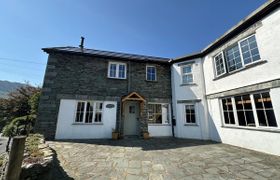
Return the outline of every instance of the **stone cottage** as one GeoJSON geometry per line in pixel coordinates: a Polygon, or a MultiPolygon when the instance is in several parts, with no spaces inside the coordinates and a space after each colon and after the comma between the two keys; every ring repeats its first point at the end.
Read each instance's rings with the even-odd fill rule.
{"type": "Polygon", "coordinates": [[[49,55],[43,87],[43,92],[40,101],[37,130],[43,133],[46,137],[59,139],[110,138],[112,131],[118,131],[122,136],[141,135],[145,132],[149,132],[151,137],[166,136],[208,140],[212,140],[272,154],[280,155],[280,60],[280,0],[272,0],[267,2],[200,52],[172,59],[95,50],[84,48],[82,43],[80,47],[67,47],[43,48],[49,55]]]}

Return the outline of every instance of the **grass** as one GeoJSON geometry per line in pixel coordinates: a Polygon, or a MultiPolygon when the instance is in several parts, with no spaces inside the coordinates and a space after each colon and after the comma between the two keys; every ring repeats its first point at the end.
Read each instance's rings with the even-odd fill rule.
{"type": "Polygon", "coordinates": [[[1,154],[0,157],[0,167],[2,167],[4,163],[5,159],[5,155],[3,154],[1,154]]]}
{"type": "Polygon", "coordinates": [[[38,134],[30,134],[26,139],[25,147],[26,153],[28,153],[30,157],[36,158],[41,157],[43,156],[43,152],[39,150],[39,147],[38,147],[40,143],[40,141],[43,137],[42,135],[38,134]]]}

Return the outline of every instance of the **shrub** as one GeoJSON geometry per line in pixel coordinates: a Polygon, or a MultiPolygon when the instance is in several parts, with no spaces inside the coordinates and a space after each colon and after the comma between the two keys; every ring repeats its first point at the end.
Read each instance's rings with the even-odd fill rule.
{"type": "Polygon", "coordinates": [[[32,132],[36,120],[36,116],[34,115],[29,115],[20,117],[14,119],[4,127],[2,132],[3,134],[3,136],[12,137],[18,135],[26,135],[30,133],[28,132],[32,132]]]}
{"type": "Polygon", "coordinates": [[[30,134],[26,139],[25,148],[26,152],[31,156],[29,157],[41,157],[43,154],[44,153],[40,151],[38,145],[39,147],[40,141],[42,138],[43,140],[43,136],[40,134],[30,134]]]}

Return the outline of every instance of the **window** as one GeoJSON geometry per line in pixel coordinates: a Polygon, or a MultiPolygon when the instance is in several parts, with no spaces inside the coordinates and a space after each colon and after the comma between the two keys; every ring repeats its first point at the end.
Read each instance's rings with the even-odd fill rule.
{"type": "Polygon", "coordinates": [[[148,104],[148,123],[153,124],[168,124],[169,122],[169,105],[167,104],[148,104]]]}
{"type": "Polygon", "coordinates": [[[156,67],[154,66],[147,66],[146,69],[146,80],[151,81],[156,81],[156,67]]]}
{"type": "Polygon", "coordinates": [[[255,35],[251,35],[251,36],[245,38],[240,41],[229,48],[228,48],[214,56],[214,62],[215,66],[216,76],[219,76],[240,69],[249,64],[259,60],[261,59],[260,56],[257,44],[255,35]]]}
{"type": "Polygon", "coordinates": [[[236,109],[238,118],[238,122],[240,126],[256,126],[255,123],[252,107],[250,96],[249,93],[248,95],[236,96],[235,99],[236,109]]]}
{"type": "Polygon", "coordinates": [[[129,113],[131,114],[135,114],[135,108],[137,107],[133,106],[129,106],[129,113]]]}
{"type": "Polygon", "coordinates": [[[185,123],[187,124],[191,124],[189,123],[194,124],[196,123],[195,114],[195,105],[193,104],[188,104],[190,105],[185,105],[185,123]]]}
{"type": "Polygon", "coordinates": [[[111,78],[126,79],[126,64],[124,63],[119,63],[109,62],[108,73],[108,77],[111,78]]]}
{"type": "Polygon", "coordinates": [[[240,95],[223,99],[221,100],[222,104],[224,119],[224,125],[234,125],[254,127],[277,127],[277,124],[273,109],[271,100],[269,92],[262,92],[264,93],[259,93],[240,95]]]}
{"type": "Polygon", "coordinates": [[[266,93],[262,93],[254,94],[254,97],[257,114],[259,121],[259,126],[264,126],[277,127],[277,123],[275,117],[272,105],[270,96],[268,92],[264,92],[266,93]]]}
{"type": "Polygon", "coordinates": [[[85,102],[78,102],[77,107],[76,113],[76,117],[75,122],[83,122],[84,113],[85,107],[85,102]]]}
{"type": "Polygon", "coordinates": [[[257,45],[255,35],[253,35],[240,42],[241,52],[242,50],[242,55],[244,62],[244,64],[248,64],[258,60],[260,59],[259,51],[257,45]]]}
{"type": "Polygon", "coordinates": [[[226,73],[225,65],[224,60],[223,52],[220,53],[216,56],[214,57],[216,70],[216,75],[218,76],[223,74],[226,73]]]}
{"type": "Polygon", "coordinates": [[[186,84],[193,83],[193,78],[192,69],[192,65],[185,65],[187,66],[183,66],[182,69],[182,84],[186,84]]]}
{"type": "Polygon", "coordinates": [[[222,101],[223,111],[225,124],[235,124],[234,116],[233,107],[232,101],[231,98],[225,98],[227,99],[222,99],[222,101]]]}
{"type": "Polygon", "coordinates": [[[101,102],[96,102],[95,105],[95,117],[94,122],[99,123],[97,122],[102,122],[102,115],[103,103],[101,102]]]}
{"type": "Polygon", "coordinates": [[[77,104],[76,114],[75,121],[77,123],[91,123],[96,122],[94,123],[102,122],[102,108],[103,104],[102,102],[84,101],[78,101],[77,104]]]}
{"type": "Polygon", "coordinates": [[[234,46],[229,49],[228,48],[225,52],[225,54],[228,70],[229,72],[239,69],[243,66],[242,63],[240,54],[238,44],[235,44],[234,46]]]}

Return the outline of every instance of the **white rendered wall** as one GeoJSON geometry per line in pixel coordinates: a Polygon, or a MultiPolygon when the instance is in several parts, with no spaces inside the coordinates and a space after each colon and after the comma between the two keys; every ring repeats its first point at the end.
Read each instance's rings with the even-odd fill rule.
{"type": "MultiPolygon", "coordinates": [[[[228,128],[222,127],[222,115],[218,99],[212,99],[208,100],[209,104],[210,120],[210,129],[211,139],[224,143],[232,145],[250,149],[267,153],[276,155],[280,155],[280,129],[276,130],[273,128],[266,128],[267,130],[271,130],[275,132],[262,131],[254,130],[254,128],[249,128],[252,130],[244,129],[228,128]]],[[[276,89],[271,89],[270,93],[272,100],[274,110],[277,121],[279,127],[280,125],[280,88],[274,88],[276,89]]]]}
{"type": "Polygon", "coordinates": [[[58,117],[57,127],[55,139],[90,139],[107,138],[111,138],[112,134],[112,129],[115,129],[116,121],[116,114],[117,102],[115,102],[105,101],[103,107],[103,120],[102,118],[103,123],[101,124],[85,124],[77,125],[79,124],[74,124],[75,113],[76,109],[76,100],[61,100],[60,105],[58,117]],[[107,103],[108,104],[114,104],[114,108],[106,108],[107,103]]]}
{"type": "Polygon", "coordinates": [[[163,125],[165,124],[159,125],[161,124],[157,125],[159,124],[152,125],[154,124],[148,124],[148,131],[150,136],[153,137],[165,137],[172,136],[172,126],[168,124],[169,125],[163,125]]]}
{"type": "MultiPolygon", "coordinates": [[[[215,76],[213,57],[216,54],[220,51],[219,49],[212,52],[205,57],[203,62],[206,91],[206,95],[217,93],[259,83],[274,80],[280,78],[280,12],[279,8],[261,21],[262,25],[256,30],[256,38],[260,54],[262,60],[266,60],[268,62],[241,71],[219,79],[214,80],[215,76]]],[[[222,113],[219,101],[218,99],[208,99],[209,119],[209,127],[211,139],[225,143],[246,148],[264,152],[277,155],[280,155],[280,99],[280,88],[275,88],[270,90],[270,93],[275,114],[278,124],[278,128],[267,128],[271,131],[262,131],[252,128],[247,127],[243,129],[229,128],[222,127],[222,113]]],[[[232,41],[240,40],[239,38],[232,41]]]]}
{"type": "Polygon", "coordinates": [[[209,139],[208,129],[207,114],[207,106],[204,94],[205,94],[204,83],[201,59],[194,59],[186,62],[194,61],[192,68],[194,84],[192,85],[187,85],[181,86],[182,83],[181,68],[180,64],[185,62],[176,63],[172,65],[172,87],[173,115],[176,120],[176,125],[174,128],[175,132],[175,136],[181,138],[204,139],[209,139]],[[195,126],[190,125],[186,125],[185,120],[185,111],[184,106],[185,104],[176,102],[179,100],[185,100],[194,101],[198,100],[195,108],[197,125],[195,126]]]}
{"type": "Polygon", "coordinates": [[[280,78],[280,15],[280,10],[278,9],[261,21],[262,24],[263,25],[256,30],[256,39],[258,46],[260,55],[262,60],[266,60],[268,62],[236,73],[213,81],[215,77],[213,58],[220,50],[212,52],[206,56],[203,63],[206,88],[206,93],[207,95],[219,92],[237,88],[258,83],[280,78]]]}

